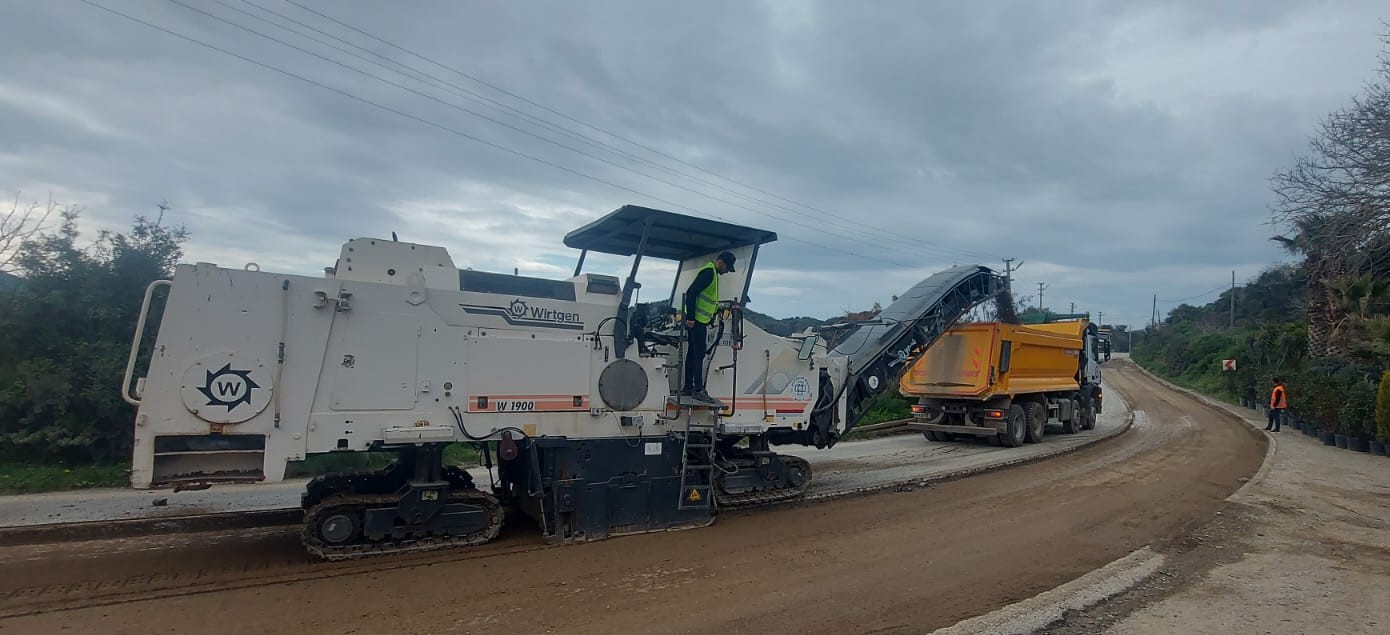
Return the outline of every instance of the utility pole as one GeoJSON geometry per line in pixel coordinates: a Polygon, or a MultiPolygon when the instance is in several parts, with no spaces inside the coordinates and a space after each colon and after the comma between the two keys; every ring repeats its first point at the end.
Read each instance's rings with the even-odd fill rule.
{"type": "Polygon", "coordinates": [[[1005,272],[1006,282],[1009,286],[1011,291],[1012,277],[1012,273],[1018,270],[1022,266],[1023,262],[1019,261],[1017,265],[1012,264],[1016,259],[1011,257],[1002,259],[1005,266],[1005,272]]]}
{"type": "Polygon", "coordinates": [[[1102,326],[1103,328],[1103,312],[1098,312],[1097,323],[1098,326],[1102,326]]]}
{"type": "Polygon", "coordinates": [[[1233,269],[1232,274],[1232,280],[1230,304],[1230,328],[1234,329],[1235,311],[1235,297],[1236,291],[1235,272],[1233,269]]]}
{"type": "Polygon", "coordinates": [[[1046,313],[1045,306],[1043,302],[1043,293],[1047,286],[1044,282],[1038,282],[1038,307],[1044,319],[1046,319],[1046,313]]]}
{"type": "Polygon", "coordinates": [[[1151,317],[1151,326],[1156,328],[1158,315],[1157,310],[1157,300],[1156,293],[1153,297],[1153,307],[1151,317]]]}
{"type": "Polygon", "coordinates": [[[1070,302],[1070,306],[1069,313],[1075,314],[1075,302],[1073,301],[1074,302],[1070,302]]]}

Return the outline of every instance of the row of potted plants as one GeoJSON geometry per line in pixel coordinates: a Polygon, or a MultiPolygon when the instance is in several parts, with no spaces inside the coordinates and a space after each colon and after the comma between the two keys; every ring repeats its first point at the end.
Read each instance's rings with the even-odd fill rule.
{"type": "MultiPolygon", "coordinates": [[[[1319,439],[1324,445],[1382,456],[1390,456],[1390,441],[1376,433],[1375,422],[1361,423],[1342,421],[1335,425],[1319,425],[1295,411],[1284,411],[1281,426],[1301,432],[1305,435],[1319,439]]],[[[1241,399],[1242,406],[1257,410],[1267,419],[1269,407],[1262,403],[1247,399],[1241,399]]]]}

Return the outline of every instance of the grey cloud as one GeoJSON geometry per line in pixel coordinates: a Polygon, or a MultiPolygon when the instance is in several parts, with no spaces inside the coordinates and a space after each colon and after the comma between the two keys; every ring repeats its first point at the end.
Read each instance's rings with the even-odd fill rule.
{"type": "MultiPolygon", "coordinates": [[[[518,102],[276,0],[254,0],[415,67],[687,173],[762,200],[754,203],[593,147],[584,151],[708,194],[702,196],[587,158],[161,2],[95,1],[414,115],[650,195],[635,194],[508,154],[115,18],[80,3],[9,3],[0,13],[0,158],[0,189],[58,188],[89,199],[94,222],[115,225],[167,197],[195,234],[188,257],[317,272],[351,236],[390,234],[447,245],[459,265],[562,276],[576,257],[560,244],[563,233],[626,202],[665,207],[656,197],[735,221],[777,230],[784,239],[763,251],[753,297],[765,313],[825,315],[887,299],[938,266],[1010,255],[1027,260],[1019,290],[1050,276],[1049,297],[1134,320],[1148,316],[1149,296],[1178,297],[1283,256],[1268,242],[1266,177],[1300,149],[1318,116],[1355,92],[1375,56],[1378,4],[1025,2],[928,4],[916,2],[485,3],[400,10],[366,2],[312,2],[319,10],[546,105],[736,179],[834,213],[836,222],[672,162],[518,102]],[[837,223],[875,225],[868,238],[837,223]]],[[[295,43],[460,106],[578,145],[505,114],[302,40],[295,43]]],[[[286,40],[292,37],[206,0],[183,1],[286,40]]],[[[592,266],[621,273],[620,258],[596,258],[592,266]]]]}

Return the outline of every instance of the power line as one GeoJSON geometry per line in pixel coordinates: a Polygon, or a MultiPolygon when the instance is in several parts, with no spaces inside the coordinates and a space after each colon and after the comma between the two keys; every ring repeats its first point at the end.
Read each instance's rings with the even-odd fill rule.
{"type": "MultiPolygon", "coordinates": [[[[672,187],[705,197],[717,202],[774,219],[797,223],[798,219],[759,210],[632,168],[505,122],[414,89],[394,81],[330,58],[192,6],[178,0],[166,0],[171,3],[268,40],[414,94],[448,107],[474,116],[586,157],[672,187]]],[[[885,248],[881,243],[846,236],[842,238],[874,248],[885,248]]],[[[873,259],[903,267],[909,266],[898,262],[875,258],[873,259]]]]}
{"type": "Polygon", "coordinates": [[[1223,285],[1212,290],[1185,298],[1175,300],[1159,299],[1160,302],[1169,303],[1181,303],[1185,302],[1206,296],[1225,290],[1229,287],[1223,283],[1223,285]]]}
{"type": "MultiPolygon", "coordinates": [[[[483,139],[462,131],[371,100],[292,72],[248,57],[143,20],[89,0],[78,0],[83,3],[125,19],[203,47],[338,94],[358,102],[479,143],[498,150],[543,164],[568,173],[700,215],[731,222],[727,219],[625,186],[553,162],[548,160],[483,139]]],[[[904,264],[832,247],[788,236],[787,240],[856,257],[868,259],[900,267],[909,268],[904,264]]]]}
{"type": "MultiPolygon", "coordinates": [[[[430,64],[572,122],[607,135],[717,178],[809,210],[818,212],[831,220],[841,220],[844,215],[799,202],[715,172],[614,132],[586,122],[491,83],[485,80],[389,41],[374,34],[293,0],[285,0],[285,2],[328,21],[430,64]]],[[[993,255],[958,248],[913,238],[909,245],[918,249],[923,245],[928,245],[974,258],[994,259],[993,255]]],[[[895,230],[864,224],[866,228],[873,229],[890,236],[896,235],[895,230]]],[[[262,8],[250,0],[241,1],[262,8]]]]}
{"type": "MultiPolygon", "coordinates": [[[[241,1],[281,19],[327,37],[389,63],[392,67],[249,12],[229,5],[225,0],[211,0],[216,3],[237,12],[393,72],[407,74],[393,67],[407,70],[413,80],[425,82],[419,75],[435,83],[434,86],[475,103],[483,102],[492,107],[577,140],[631,160],[698,183],[744,200],[782,210],[798,216],[805,216],[805,212],[743,193],[684,171],[678,170],[624,150],[587,135],[572,130],[461,86],[440,77],[403,63],[250,0],[241,1]]],[[[871,225],[858,226],[845,221],[837,215],[831,215],[828,222],[876,241],[872,246],[881,247],[881,242],[894,242],[905,246],[911,250],[899,249],[903,253],[914,255],[926,250],[923,245],[935,246],[949,255],[953,253],[972,258],[987,256],[979,252],[938,244],[923,240],[909,240],[898,238],[895,233],[875,234],[871,225]]],[[[490,84],[381,39],[345,23],[306,8],[306,10],[445,69],[497,90],[490,84]]],[[[753,190],[758,189],[724,177],[720,178],[753,190]]],[[[650,150],[679,162],[684,162],[654,150],[650,150]]],[[[617,134],[597,129],[612,136],[617,134]]],[[[626,140],[640,147],[647,146],[626,140]]]]}
{"type": "MultiPolygon", "coordinates": [[[[775,203],[763,200],[634,154],[612,145],[533,115],[439,77],[397,61],[250,0],[243,2],[274,16],[357,49],[391,64],[387,65],[321,39],[231,5],[224,0],[210,0],[225,8],[389,71],[401,74],[474,103],[485,104],[500,111],[589,145],[600,148],[619,156],[701,184],[750,202],[780,209],[798,216],[805,216],[803,212],[775,203]]],[[[882,236],[836,219],[835,224],[847,231],[855,232],[874,241],[868,245],[881,248],[883,242],[897,242],[912,249],[896,248],[901,253],[914,256],[923,250],[920,244],[890,236],[882,236]]],[[[205,15],[227,22],[208,13],[199,11],[205,15]]],[[[181,2],[169,0],[173,3],[188,7],[181,2]]],[[[292,45],[270,38],[288,47],[292,45]]],[[[243,26],[233,24],[239,28],[250,30],[243,26]]],[[[511,126],[487,119],[500,125],[511,126]]],[[[721,199],[714,199],[737,206],[721,199]]],[[[267,36],[251,30],[262,37],[267,36]]]]}

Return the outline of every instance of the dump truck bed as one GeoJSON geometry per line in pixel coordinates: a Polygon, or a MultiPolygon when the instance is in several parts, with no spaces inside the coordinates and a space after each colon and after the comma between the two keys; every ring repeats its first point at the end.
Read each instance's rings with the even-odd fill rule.
{"type": "Polygon", "coordinates": [[[900,380],[900,391],[904,396],[952,399],[990,399],[996,396],[1079,390],[1077,376],[1087,323],[1083,320],[1023,326],[996,322],[960,324],[953,327],[921,356],[900,380]]]}

